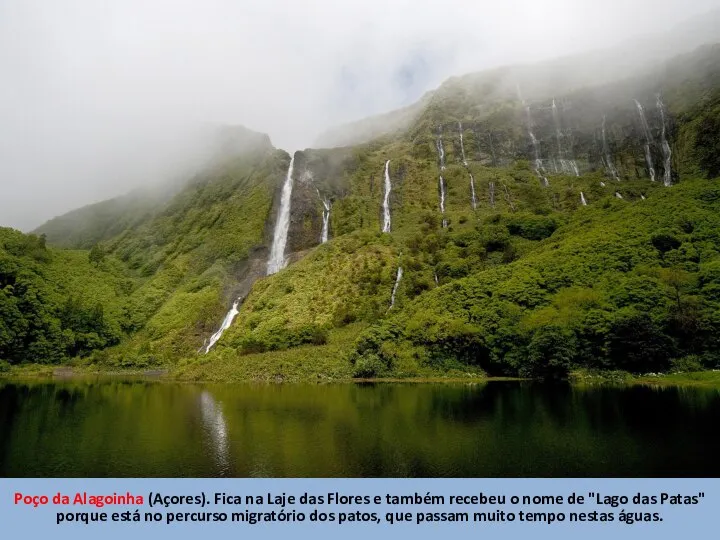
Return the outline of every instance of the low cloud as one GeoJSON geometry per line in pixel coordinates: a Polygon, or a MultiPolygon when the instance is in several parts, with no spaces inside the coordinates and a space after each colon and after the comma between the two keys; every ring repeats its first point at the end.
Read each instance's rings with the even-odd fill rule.
{"type": "Polygon", "coordinates": [[[451,0],[441,3],[422,0],[333,2],[328,0],[285,1],[183,0],[121,0],[106,2],[91,0],[26,0],[0,2],[0,188],[0,224],[27,229],[66,210],[185,172],[200,158],[192,151],[194,126],[207,123],[238,124],[269,134],[276,146],[289,150],[307,147],[327,127],[409,104],[450,76],[512,62],[539,60],[618,44],[633,36],[665,30],[681,20],[718,6],[718,0],[661,1],[643,0],[573,0],[482,2],[451,0]]]}

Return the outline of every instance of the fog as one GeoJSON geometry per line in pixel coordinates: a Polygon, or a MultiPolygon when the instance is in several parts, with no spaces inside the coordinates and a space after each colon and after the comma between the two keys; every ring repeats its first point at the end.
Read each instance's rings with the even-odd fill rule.
{"type": "Polygon", "coordinates": [[[129,191],[133,188],[185,175],[200,163],[205,153],[196,128],[210,123],[239,124],[270,135],[275,146],[289,150],[310,146],[317,135],[328,127],[409,104],[448,77],[509,63],[529,62],[615,45],[644,34],[666,30],[684,19],[720,6],[720,0],[663,1],[659,0],[506,0],[501,2],[402,0],[329,1],[243,0],[0,0],[0,224],[27,230],[70,209],[129,191]]]}

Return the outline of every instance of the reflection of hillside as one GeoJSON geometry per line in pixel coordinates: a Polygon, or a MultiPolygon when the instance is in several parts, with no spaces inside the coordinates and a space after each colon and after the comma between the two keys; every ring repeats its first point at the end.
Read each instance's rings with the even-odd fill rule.
{"type": "Polygon", "coordinates": [[[0,384],[0,476],[289,476],[293,477],[442,476],[468,477],[579,476],[711,476],[720,474],[717,458],[720,436],[712,427],[720,420],[720,392],[712,388],[578,387],[534,383],[307,385],[214,385],[206,387],[180,384],[65,381],[53,384],[0,384]]]}

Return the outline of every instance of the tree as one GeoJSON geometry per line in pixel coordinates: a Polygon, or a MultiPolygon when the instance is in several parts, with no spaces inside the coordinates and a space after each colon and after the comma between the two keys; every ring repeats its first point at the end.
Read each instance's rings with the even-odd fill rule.
{"type": "Polygon", "coordinates": [[[95,244],[91,249],[89,255],[89,262],[95,266],[99,266],[105,259],[105,254],[99,244],[95,244]]]}

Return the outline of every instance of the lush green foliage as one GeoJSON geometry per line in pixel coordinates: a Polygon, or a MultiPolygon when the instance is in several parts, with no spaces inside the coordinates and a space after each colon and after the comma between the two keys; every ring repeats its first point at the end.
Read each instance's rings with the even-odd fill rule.
{"type": "Polygon", "coordinates": [[[405,343],[405,352],[421,363],[455,362],[459,360],[494,374],[562,377],[575,368],[618,368],[632,372],[665,371],[673,365],[687,365],[692,354],[692,368],[720,366],[720,304],[717,292],[720,276],[720,182],[688,181],[670,190],[656,191],[651,199],[629,203],[609,199],[595,207],[589,207],[575,214],[570,221],[526,256],[510,264],[481,271],[422,295],[394,317],[369,330],[356,343],[353,360],[390,365],[400,359],[385,352],[386,343],[405,343]]]}
{"type": "Polygon", "coordinates": [[[120,265],[115,261],[101,261],[90,265],[86,252],[50,250],[45,246],[45,238],[24,234],[4,227],[0,231],[0,359],[14,364],[26,362],[57,363],[76,356],[85,356],[93,351],[118,343],[122,336],[122,296],[125,283],[120,265]]]}
{"type": "MultiPolygon", "coordinates": [[[[549,83],[526,94],[545,169],[537,171],[524,105],[508,84],[510,69],[451,79],[390,128],[367,127],[383,136],[353,147],[297,152],[288,251],[293,263],[274,276],[264,277],[264,266],[289,155],[264,143],[195,177],[170,197],[101,203],[51,221],[41,229],[59,244],[81,246],[91,251],[48,251],[42,239],[8,231],[0,260],[3,292],[0,360],[59,362],[74,356],[100,363],[123,366],[179,365],[189,379],[216,372],[232,377],[296,379],[326,373],[330,377],[423,376],[445,372],[561,377],[573,370],[689,371],[718,365],[720,317],[719,192],[717,181],[707,179],[718,174],[720,48],[711,47],[669,63],[663,70],[596,88],[549,83]],[[659,135],[665,127],[672,146],[673,188],[649,181],[634,97],[644,102],[654,141],[651,146],[660,176],[659,135]],[[557,172],[558,127],[549,104],[556,94],[563,130],[560,138],[579,165],[581,176],[557,172]],[[197,355],[235,298],[244,298],[238,317],[209,355],[197,355]],[[385,161],[392,181],[390,234],[381,233],[385,161]],[[331,203],[329,243],[318,246],[324,203],[331,203]],[[653,94],[661,89],[670,120],[664,124],[653,94]],[[441,170],[436,145],[441,134],[446,166],[441,170]],[[446,191],[441,215],[439,187],[441,173],[446,191]],[[607,165],[608,154],[620,173],[617,181],[607,165]],[[391,306],[398,267],[404,272],[391,306]],[[606,123],[607,149],[600,129],[606,123]]],[[[524,80],[532,70],[512,73],[524,80]]]]}

